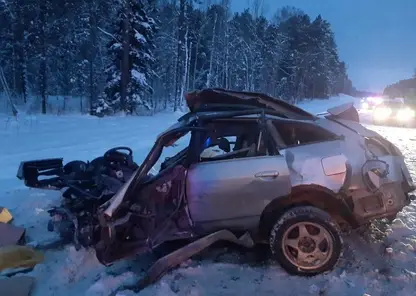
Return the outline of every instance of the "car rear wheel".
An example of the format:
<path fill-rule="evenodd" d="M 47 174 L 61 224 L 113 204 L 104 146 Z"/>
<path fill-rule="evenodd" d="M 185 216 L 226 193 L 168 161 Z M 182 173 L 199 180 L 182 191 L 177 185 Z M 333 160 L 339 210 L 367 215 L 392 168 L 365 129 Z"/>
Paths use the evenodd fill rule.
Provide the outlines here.
<path fill-rule="evenodd" d="M 329 214 L 317 208 L 308 206 L 296 207 L 287 211 L 276 223 L 271 231 L 269 244 L 272 253 L 274 257 L 288 273 L 298 275 L 311 276 L 331 270 L 336 264 L 342 252 L 342 240 L 339 228 L 332 219 Z"/>

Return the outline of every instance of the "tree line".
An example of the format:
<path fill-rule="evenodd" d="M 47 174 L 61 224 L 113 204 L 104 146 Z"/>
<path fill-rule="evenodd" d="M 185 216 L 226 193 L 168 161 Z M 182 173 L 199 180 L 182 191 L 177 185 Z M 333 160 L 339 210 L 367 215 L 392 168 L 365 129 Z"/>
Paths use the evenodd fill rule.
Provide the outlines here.
<path fill-rule="evenodd" d="M 212 87 L 261 92 L 292 102 L 296 102 L 305 98 L 324 98 L 341 93 L 353 93 L 352 83 L 348 77 L 346 64 L 340 60 L 334 34 L 329 23 L 320 16 L 313 19 L 301 10 L 291 7 L 284 7 L 278 10 L 270 20 L 249 9 L 239 13 L 232 13 L 229 0 L 222 0 L 215 4 L 190 0 L 27 0 L 23 3 L 18 0 L 4 0 L 0 5 L 0 22 L 6 25 L 0 26 L 0 61 L 10 90 L 16 102 L 26 103 L 31 96 L 39 97 L 41 113 L 47 113 L 48 96 L 61 95 L 70 100 L 77 98 L 88 98 L 88 106 L 79 106 L 94 114 L 112 114 L 116 112 L 135 114 L 141 111 L 155 112 L 167 109 L 177 110 L 183 106 L 183 93 L 190 90 Z"/>
<path fill-rule="evenodd" d="M 387 86 L 384 90 L 383 94 L 391 98 L 401 97 L 406 99 L 407 101 L 413 105 L 416 105 L 416 70 L 413 78 L 405 79 L 401 80 L 397 82 Z"/>

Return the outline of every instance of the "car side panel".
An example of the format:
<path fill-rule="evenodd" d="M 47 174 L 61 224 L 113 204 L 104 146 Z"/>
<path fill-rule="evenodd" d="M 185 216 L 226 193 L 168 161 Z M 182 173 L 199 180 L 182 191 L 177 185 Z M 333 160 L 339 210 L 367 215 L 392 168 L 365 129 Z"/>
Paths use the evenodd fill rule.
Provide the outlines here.
<path fill-rule="evenodd" d="M 327 188 L 336 193 L 340 191 L 346 184 L 349 178 L 347 178 L 351 172 L 349 168 L 349 162 L 351 162 L 351 156 L 344 148 L 340 140 L 330 141 L 286 148 L 281 150 L 281 154 L 285 155 L 291 176 L 291 182 L 293 186 L 315 184 Z"/>
<path fill-rule="evenodd" d="M 291 188 L 289 171 L 284 156 L 267 156 L 199 163 L 192 166 L 188 170 L 186 187 L 189 211 L 194 224 L 201 226 L 203 224 L 210 228 L 249 229 L 257 227 L 263 210 L 273 199 L 290 194 Z M 274 171 L 278 176 L 272 176 Z"/>

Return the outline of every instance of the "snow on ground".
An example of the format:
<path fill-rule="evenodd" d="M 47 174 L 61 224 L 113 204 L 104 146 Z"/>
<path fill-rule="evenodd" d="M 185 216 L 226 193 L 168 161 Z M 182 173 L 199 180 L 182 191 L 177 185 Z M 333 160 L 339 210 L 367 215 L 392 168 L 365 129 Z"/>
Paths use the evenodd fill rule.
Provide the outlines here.
<path fill-rule="evenodd" d="M 241 251 L 230 246 L 211 248 L 164 276 L 162 280 L 137 294 L 147 296 L 156 295 L 160 296 L 183 295 L 201 296 L 208 295 L 360 295 L 366 293 L 373 295 L 415 295 L 416 262 L 415 258 L 416 238 L 416 206 L 412 205 L 406 208 L 391 228 L 381 224 L 375 225 L 370 244 L 355 236 L 345 238 L 345 254 L 335 270 L 327 274 L 309 278 L 289 276 L 279 265 L 271 261 L 262 247 L 255 250 Z M 45 210 L 52 204 L 59 202 L 59 192 L 27 189 L 15 176 L 20 161 L 40 158 L 63 157 L 67 160 L 79 159 L 88 160 L 101 155 L 108 149 L 120 145 L 130 146 L 134 149 L 135 159 L 139 163 L 143 160 L 158 134 L 177 119 L 179 114 L 165 114 L 148 117 L 116 117 L 100 119 L 88 116 L 23 116 L 17 122 L 0 115 L 0 169 L 0 205 L 8 207 L 15 217 L 14 224 L 25 226 L 27 230 L 27 241 L 31 244 L 42 244 L 55 238 L 55 234 L 46 231 L 48 216 Z M 92 251 L 83 250 L 76 252 L 72 245 L 45 252 L 45 261 L 28 274 L 37 277 L 37 284 L 32 296 L 88 295 L 109 295 L 122 284 L 132 282 L 148 268 L 154 258 L 148 254 L 134 259 L 121 261 L 109 267 L 100 266 Z M 416 139 L 416 130 L 395 128 L 373 127 L 379 132 L 397 144 L 407 156 L 407 161 L 415 178 L 416 168 L 413 144 Z M 351 97 L 341 96 L 327 101 L 314 101 L 305 102 L 299 105 L 312 113 L 319 113 L 338 104 L 355 101 Z M 130 291 L 122 291 L 117 296 L 136 295 Z"/>

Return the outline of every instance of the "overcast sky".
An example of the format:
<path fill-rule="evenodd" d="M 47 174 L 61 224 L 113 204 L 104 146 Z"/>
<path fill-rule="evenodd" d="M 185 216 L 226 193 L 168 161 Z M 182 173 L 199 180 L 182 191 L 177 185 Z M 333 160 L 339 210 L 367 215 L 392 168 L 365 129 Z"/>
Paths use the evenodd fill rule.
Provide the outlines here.
<path fill-rule="evenodd" d="M 382 91 L 386 85 L 396 82 L 401 79 L 410 78 L 416 65 L 416 0 L 265 0 L 265 15 L 270 18 L 279 7 L 287 5 L 295 6 L 301 9 L 313 18 L 319 14 L 331 23 L 336 39 L 341 58 L 348 64 L 348 74 L 357 88 L 363 90 Z M 249 0 L 232 0 L 232 10 L 241 11 L 248 7 Z"/>

